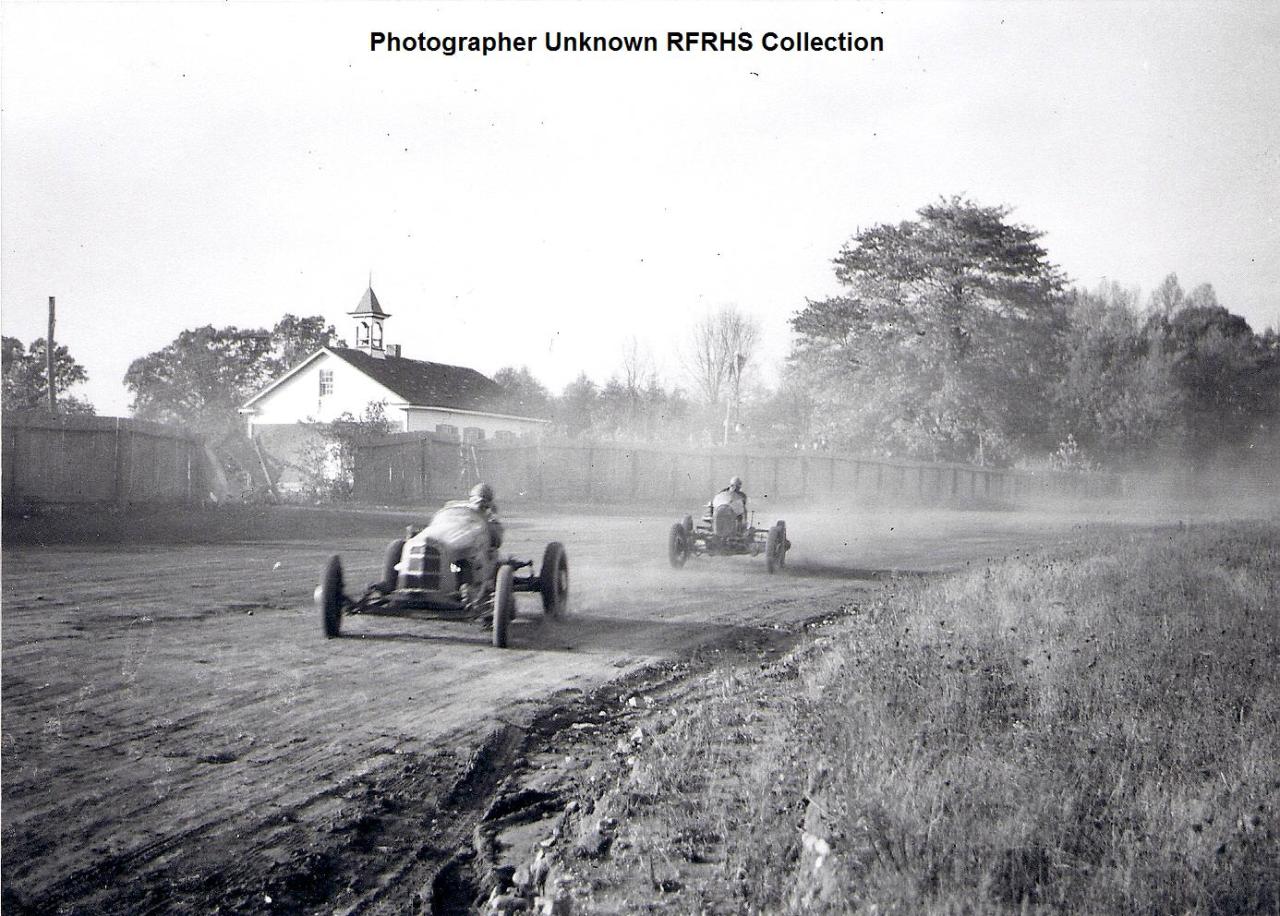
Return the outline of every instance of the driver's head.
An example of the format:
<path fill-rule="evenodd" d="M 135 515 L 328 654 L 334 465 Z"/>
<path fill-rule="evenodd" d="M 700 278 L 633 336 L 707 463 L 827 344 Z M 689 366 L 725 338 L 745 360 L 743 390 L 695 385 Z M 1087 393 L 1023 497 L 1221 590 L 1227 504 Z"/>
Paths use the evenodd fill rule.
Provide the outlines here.
<path fill-rule="evenodd" d="M 473 506 L 481 508 L 492 506 L 494 495 L 492 487 L 486 483 L 479 483 L 470 490 L 470 502 Z"/>
<path fill-rule="evenodd" d="M 738 492 L 742 490 L 742 482 L 741 478 L 737 476 L 733 476 L 729 482 L 729 488 L 731 491 Z"/>

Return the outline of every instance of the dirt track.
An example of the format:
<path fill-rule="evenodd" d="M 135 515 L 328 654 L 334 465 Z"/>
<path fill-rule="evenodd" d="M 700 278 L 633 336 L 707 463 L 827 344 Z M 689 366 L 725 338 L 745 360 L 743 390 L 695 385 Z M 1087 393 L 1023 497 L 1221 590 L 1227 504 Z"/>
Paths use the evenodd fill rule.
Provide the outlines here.
<path fill-rule="evenodd" d="M 572 574 L 571 612 L 564 622 L 542 623 L 537 596 L 523 596 L 509 651 L 491 649 L 487 632 L 454 623 L 386 618 L 347 618 L 343 640 L 324 640 L 310 595 L 327 554 L 342 553 L 351 583 L 375 579 L 383 548 L 404 520 L 364 518 L 358 529 L 386 534 L 332 537 L 330 516 L 293 529 L 312 540 L 235 540 L 178 546 L 5 546 L 3 605 L 3 823 L 5 908 L 16 912 L 331 911 L 401 911 L 412 904 L 448 899 L 439 883 L 520 747 L 516 736 L 543 710 L 698 646 L 730 645 L 764 653 L 787 641 L 799 622 L 838 609 L 895 572 L 935 570 L 1071 535 L 1072 521 L 990 513 L 861 516 L 850 525 L 792 513 L 786 517 L 795 549 L 786 575 L 768 577 L 762 559 L 703 560 L 674 573 L 665 562 L 666 517 L 548 516 L 509 518 L 508 548 L 536 559 L 550 538 L 567 544 Z"/>

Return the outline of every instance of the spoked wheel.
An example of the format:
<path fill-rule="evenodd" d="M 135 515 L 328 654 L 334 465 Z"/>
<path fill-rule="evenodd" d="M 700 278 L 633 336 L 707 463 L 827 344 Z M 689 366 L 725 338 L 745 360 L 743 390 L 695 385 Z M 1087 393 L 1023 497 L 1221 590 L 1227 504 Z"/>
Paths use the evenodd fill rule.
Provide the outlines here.
<path fill-rule="evenodd" d="M 384 594 L 389 594 L 396 589 L 398 581 L 398 571 L 395 567 L 400 563 L 405 542 L 402 538 L 391 542 L 387 549 L 384 560 L 382 584 L 382 590 Z"/>
<path fill-rule="evenodd" d="M 783 539 L 778 525 L 773 525 L 767 532 L 765 555 L 767 572 L 772 574 L 781 568 L 781 547 Z"/>
<path fill-rule="evenodd" d="M 492 643 L 495 648 L 506 648 L 508 643 L 508 628 L 515 611 L 514 572 L 511 566 L 503 564 L 497 575 L 493 598 L 493 620 Z"/>
<path fill-rule="evenodd" d="M 340 637 L 342 614 L 346 599 L 343 593 L 343 574 L 340 559 L 337 555 L 330 557 L 315 593 L 316 602 L 322 614 L 324 636 L 328 638 Z"/>
<path fill-rule="evenodd" d="M 560 542 L 550 542 L 545 549 L 539 576 L 540 589 L 544 611 L 547 617 L 555 618 L 564 614 L 568 607 L 569 589 L 569 571 L 565 549 Z"/>

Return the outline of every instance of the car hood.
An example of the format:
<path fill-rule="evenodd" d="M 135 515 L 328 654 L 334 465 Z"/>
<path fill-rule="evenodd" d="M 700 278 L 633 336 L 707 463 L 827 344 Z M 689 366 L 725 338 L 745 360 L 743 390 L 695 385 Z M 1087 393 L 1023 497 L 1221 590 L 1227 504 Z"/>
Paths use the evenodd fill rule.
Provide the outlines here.
<path fill-rule="evenodd" d="M 432 518 L 428 526 L 415 536 L 414 541 L 433 540 L 446 546 L 453 552 L 469 552 L 482 549 L 488 542 L 489 536 L 487 523 L 482 514 L 464 505 L 458 506 L 447 506 L 436 513 Z"/>

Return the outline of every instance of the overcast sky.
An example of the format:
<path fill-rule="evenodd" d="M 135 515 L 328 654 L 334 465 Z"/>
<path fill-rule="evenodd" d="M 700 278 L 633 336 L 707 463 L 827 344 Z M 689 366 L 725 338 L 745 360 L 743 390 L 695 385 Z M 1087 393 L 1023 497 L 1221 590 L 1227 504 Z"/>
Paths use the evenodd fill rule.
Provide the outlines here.
<path fill-rule="evenodd" d="M 1222 303 L 1260 329 L 1280 321 L 1280 3 L 704 4 L 6 3 L 2 11 L 2 332 L 26 341 L 44 335 L 47 296 L 58 297 L 58 337 L 91 374 L 82 390 L 104 415 L 128 413 L 121 379 L 130 362 L 198 325 L 269 327 L 285 312 L 326 315 L 344 333 L 370 274 L 403 355 L 493 370 L 523 363 L 556 392 L 582 369 L 602 383 L 616 369 L 629 334 L 648 345 L 670 381 L 679 374 L 678 344 L 703 311 L 732 302 L 764 323 L 767 364 L 778 364 L 788 348 L 787 318 L 809 298 L 836 291 L 829 260 L 859 227 L 905 219 L 941 194 L 1012 206 L 1015 219 L 1044 231 L 1050 258 L 1085 285 L 1107 277 L 1148 291 L 1172 270 L 1187 288 L 1208 280 Z M 553 53 L 542 50 L 544 32 L 657 35 L 687 30 L 751 31 L 757 45 L 750 53 Z M 538 52 L 489 55 L 369 52 L 369 32 L 538 35 Z M 882 53 L 768 53 L 759 47 L 764 32 L 882 35 Z"/>

